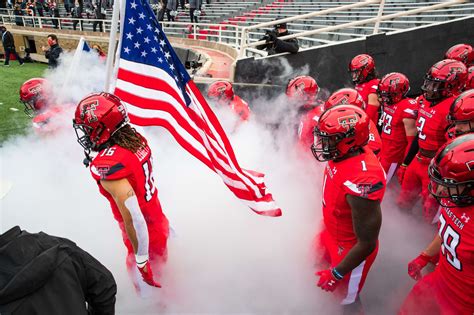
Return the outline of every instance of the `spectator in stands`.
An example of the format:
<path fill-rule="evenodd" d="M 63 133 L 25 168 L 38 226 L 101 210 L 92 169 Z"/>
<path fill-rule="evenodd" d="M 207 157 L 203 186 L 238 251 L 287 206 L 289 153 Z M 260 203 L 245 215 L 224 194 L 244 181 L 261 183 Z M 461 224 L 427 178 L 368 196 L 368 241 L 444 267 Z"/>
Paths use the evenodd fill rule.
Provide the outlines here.
<path fill-rule="evenodd" d="M 34 4 L 36 13 L 41 17 L 43 17 L 44 16 L 43 7 L 42 3 L 40 1 L 34 0 Z"/>
<path fill-rule="evenodd" d="M 71 13 L 71 9 L 73 6 L 73 2 L 70 0 L 65 0 L 64 3 L 64 7 L 68 15 L 69 14 Z"/>
<path fill-rule="evenodd" d="M 18 4 L 16 4 L 14 8 L 13 15 L 14 13 L 15 19 L 15 24 L 18 26 L 24 26 L 24 23 L 22 17 L 24 15 L 22 9 L 21 11 L 21 6 Z"/>
<path fill-rule="evenodd" d="M 60 18 L 60 15 L 59 10 L 56 3 L 53 0 L 50 4 L 50 8 L 51 16 L 53 17 L 52 21 L 55 29 L 59 28 L 58 27 L 59 21 L 57 18 Z"/>
<path fill-rule="evenodd" d="M 23 60 L 21 59 L 16 51 L 15 47 L 14 38 L 12 34 L 8 31 L 7 30 L 5 26 L 0 26 L 0 30 L 2 35 L 2 44 L 4 48 L 5 54 L 5 59 L 4 66 L 9 66 L 10 55 L 13 54 L 18 62 L 19 60 L 20 65 L 23 65 Z"/>
<path fill-rule="evenodd" d="M 265 40 L 266 44 L 258 45 L 256 48 L 260 50 L 266 50 L 269 56 L 270 55 L 287 52 L 292 53 L 297 53 L 299 49 L 298 42 L 296 38 L 281 40 L 277 38 L 288 35 L 289 35 L 287 28 L 287 23 L 279 23 L 274 26 L 275 29 L 272 31 L 267 31 L 265 36 L 259 40 Z"/>
<path fill-rule="evenodd" d="M 98 24 L 100 32 L 103 32 L 103 21 L 101 20 L 105 19 L 105 8 L 102 7 L 101 2 L 100 0 L 99 2 L 94 4 L 94 12 L 96 21 L 94 21 L 93 26 L 93 30 L 95 33 L 97 26 Z"/>
<path fill-rule="evenodd" d="M 74 18 L 73 23 L 73 29 L 76 30 L 77 25 L 79 22 L 79 20 L 81 24 L 80 26 L 80 30 L 83 30 L 83 23 L 82 16 L 83 8 L 79 1 L 76 1 L 75 5 L 71 10 L 71 16 Z"/>
<path fill-rule="evenodd" d="M 80 314 L 114 314 L 117 290 L 115 280 L 109 270 L 93 257 L 70 240 L 64 238 L 52 236 L 42 232 L 38 233 L 30 233 L 15 226 L 0 236 L 0 314 L 67 314 L 71 315 Z"/>
<path fill-rule="evenodd" d="M 170 21 L 175 21 L 175 17 L 177 13 L 178 4 L 178 0 L 168 0 L 167 6 L 166 8 L 167 20 Z"/>
<path fill-rule="evenodd" d="M 201 5 L 202 4 L 201 0 L 189 0 L 190 17 L 191 23 L 198 23 L 198 16 L 200 15 Z"/>
<path fill-rule="evenodd" d="M 165 12 L 166 12 L 167 8 L 168 0 L 160 0 L 159 3 L 158 19 L 160 22 L 163 21 Z"/>
<path fill-rule="evenodd" d="M 46 59 L 48 59 L 48 64 L 49 68 L 56 68 L 58 65 L 58 60 L 60 56 L 63 51 L 61 47 L 59 45 L 57 36 L 54 34 L 49 34 L 47 38 L 48 42 L 49 48 L 42 46 L 42 49 L 45 54 Z"/>
<path fill-rule="evenodd" d="M 35 7 L 33 3 L 29 0 L 26 5 L 26 11 L 28 16 L 35 16 Z"/>

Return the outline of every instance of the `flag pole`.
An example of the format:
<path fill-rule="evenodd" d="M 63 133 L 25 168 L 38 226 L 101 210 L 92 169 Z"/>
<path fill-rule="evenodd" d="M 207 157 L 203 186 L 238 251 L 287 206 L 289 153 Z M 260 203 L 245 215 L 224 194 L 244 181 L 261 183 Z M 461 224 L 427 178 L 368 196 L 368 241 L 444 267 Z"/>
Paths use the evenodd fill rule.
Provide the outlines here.
<path fill-rule="evenodd" d="M 110 33 L 108 51 L 106 63 L 106 74 L 104 87 L 104 91 L 110 92 L 110 85 L 111 77 L 113 70 L 113 59 L 114 59 L 116 43 L 118 27 L 119 16 L 120 12 L 121 2 L 126 0 L 115 0 L 114 2 Z"/>

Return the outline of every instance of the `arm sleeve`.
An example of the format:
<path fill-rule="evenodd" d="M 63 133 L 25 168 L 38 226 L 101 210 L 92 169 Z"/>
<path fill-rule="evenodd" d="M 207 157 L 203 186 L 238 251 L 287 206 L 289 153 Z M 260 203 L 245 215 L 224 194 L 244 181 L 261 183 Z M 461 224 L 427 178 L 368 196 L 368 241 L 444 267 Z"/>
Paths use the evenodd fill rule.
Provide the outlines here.
<path fill-rule="evenodd" d="M 409 165 L 417 153 L 419 149 L 418 141 L 418 137 L 415 137 L 415 138 L 412 142 L 407 154 L 402 164 Z"/>
<path fill-rule="evenodd" d="M 266 43 L 264 44 L 262 44 L 255 47 L 256 49 L 261 50 L 265 50 L 268 46 L 268 44 Z M 259 41 L 263 41 L 266 40 L 266 37 L 263 37 L 259 39 Z"/>
<path fill-rule="evenodd" d="M 76 262 L 83 266 L 85 277 L 85 287 L 83 288 L 86 300 L 89 306 L 89 314 L 96 315 L 110 315 L 115 314 L 115 307 L 117 288 L 115 280 L 111 272 L 97 260 L 88 253 L 75 245 L 74 256 Z"/>
<path fill-rule="evenodd" d="M 277 39 L 275 42 L 275 49 L 278 51 L 284 52 L 297 53 L 299 49 L 299 47 L 298 43 L 296 39 L 282 40 Z"/>

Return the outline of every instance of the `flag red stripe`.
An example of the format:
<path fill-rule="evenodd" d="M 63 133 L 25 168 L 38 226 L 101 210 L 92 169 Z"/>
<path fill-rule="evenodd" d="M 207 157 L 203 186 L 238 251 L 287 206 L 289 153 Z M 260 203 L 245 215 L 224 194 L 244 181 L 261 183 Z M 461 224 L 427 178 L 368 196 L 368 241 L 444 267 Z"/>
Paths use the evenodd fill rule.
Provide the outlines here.
<path fill-rule="evenodd" d="M 172 87 L 164 80 L 144 74 L 138 74 L 128 70 L 122 69 L 124 68 L 119 68 L 117 78 L 131 83 L 142 87 L 154 90 L 162 91 L 168 94 L 174 98 L 183 106 L 185 105 L 182 99 L 174 88 Z"/>
<path fill-rule="evenodd" d="M 161 126 L 167 129 L 172 135 L 179 144 L 187 151 L 207 166 L 213 171 L 215 170 L 213 165 L 208 158 L 203 155 L 184 139 L 168 121 L 164 119 L 158 118 L 143 118 L 129 113 L 129 116 L 131 123 L 141 126 Z"/>

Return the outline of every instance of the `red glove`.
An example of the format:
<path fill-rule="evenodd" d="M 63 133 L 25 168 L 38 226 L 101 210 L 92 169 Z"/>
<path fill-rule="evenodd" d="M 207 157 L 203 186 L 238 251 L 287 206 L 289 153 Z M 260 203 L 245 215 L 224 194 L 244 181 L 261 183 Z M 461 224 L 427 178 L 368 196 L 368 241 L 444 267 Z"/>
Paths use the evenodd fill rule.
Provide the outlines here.
<path fill-rule="evenodd" d="M 410 277 L 417 281 L 422 278 L 421 271 L 429 262 L 436 263 L 438 259 L 439 255 L 431 256 L 426 255 L 425 253 L 421 253 L 418 257 L 411 261 L 408 265 L 408 273 Z"/>
<path fill-rule="evenodd" d="M 399 181 L 400 185 L 402 185 L 405 174 L 407 167 L 407 165 L 403 164 L 401 164 L 397 170 L 397 172 L 396 174 Z"/>
<path fill-rule="evenodd" d="M 146 261 L 146 263 L 141 267 L 137 265 L 137 267 L 141 274 L 144 281 L 145 282 L 149 285 L 155 287 L 161 288 L 161 285 L 153 279 L 153 275 L 150 263 L 148 262 L 150 261 Z"/>
<path fill-rule="evenodd" d="M 320 276 L 317 286 L 324 290 L 329 292 L 333 292 L 336 288 L 339 283 L 339 280 L 334 277 L 331 270 L 327 269 L 329 270 L 325 270 L 316 272 L 316 275 Z"/>

